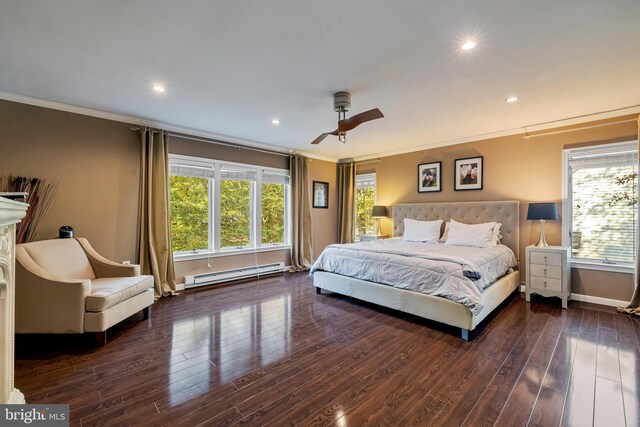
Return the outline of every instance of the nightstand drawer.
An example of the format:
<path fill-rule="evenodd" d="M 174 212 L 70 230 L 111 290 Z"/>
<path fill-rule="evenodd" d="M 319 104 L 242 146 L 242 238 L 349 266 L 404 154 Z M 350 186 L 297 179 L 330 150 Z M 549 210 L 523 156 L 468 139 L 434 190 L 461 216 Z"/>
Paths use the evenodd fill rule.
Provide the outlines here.
<path fill-rule="evenodd" d="M 558 279 L 545 278 L 532 276 L 530 279 L 530 285 L 532 290 L 536 290 L 536 289 L 549 291 L 561 293 L 562 291 L 562 281 Z"/>
<path fill-rule="evenodd" d="M 530 272 L 531 276 L 535 276 L 545 278 L 562 279 L 562 268 L 559 266 L 546 265 L 534 264 L 530 264 Z"/>
<path fill-rule="evenodd" d="M 562 254 L 558 253 L 540 252 L 534 251 L 530 251 L 530 263 L 533 264 L 547 265 L 556 266 L 562 266 Z"/>

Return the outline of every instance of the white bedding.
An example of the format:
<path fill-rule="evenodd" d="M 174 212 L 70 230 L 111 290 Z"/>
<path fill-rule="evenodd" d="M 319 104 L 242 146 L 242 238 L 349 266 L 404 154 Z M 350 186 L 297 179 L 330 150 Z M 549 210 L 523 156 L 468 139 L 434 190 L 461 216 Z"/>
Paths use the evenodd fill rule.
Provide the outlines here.
<path fill-rule="evenodd" d="M 438 243 L 425 243 L 404 241 L 400 238 L 387 239 L 349 244 L 336 244 L 327 246 L 313 266 L 310 273 L 320 270 L 392 286 L 447 298 L 465 305 L 476 315 L 483 309 L 483 300 L 481 291 L 518 264 L 512 250 L 503 245 L 486 248 L 465 247 Z M 473 281 L 464 275 L 472 272 L 479 273 L 480 279 Z"/>

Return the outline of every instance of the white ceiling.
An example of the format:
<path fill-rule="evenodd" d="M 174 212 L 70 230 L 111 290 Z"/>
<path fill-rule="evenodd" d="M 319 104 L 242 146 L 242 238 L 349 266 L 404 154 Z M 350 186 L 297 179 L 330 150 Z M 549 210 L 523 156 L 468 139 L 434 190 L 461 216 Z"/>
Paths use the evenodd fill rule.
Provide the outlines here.
<path fill-rule="evenodd" d="M 2 0 L 0 4 L 0 91 L 117 113 L 187 128 L 337 159 L 379 154 L 507 130 L 560 119 L 640 105 L 640 0 L 333 0 L 311 1 L 292 0 L 192 1 L 146 0 L 113 1 L 93 0 Z M 353 92 L 351 115 L 378 106 L 386 116 L 349 132 L 346 145 L 331 136 L 318 146 L 309 145 L 317 135 L 336 128 L 337 115 L 332 108 L 332 92 L 346 90 Z M 461 51 L 460 44 L 471 37 L 479 43 L 475 50 Z M 158 81 L 168 88 L 163 96 L 152 92 L 149 87 Z M 503 100 L 512 94 L 521 97 L 516 104 L 506 104 Z M 273 117 L 280 118 L 280 126 L 270 124 Z"/>

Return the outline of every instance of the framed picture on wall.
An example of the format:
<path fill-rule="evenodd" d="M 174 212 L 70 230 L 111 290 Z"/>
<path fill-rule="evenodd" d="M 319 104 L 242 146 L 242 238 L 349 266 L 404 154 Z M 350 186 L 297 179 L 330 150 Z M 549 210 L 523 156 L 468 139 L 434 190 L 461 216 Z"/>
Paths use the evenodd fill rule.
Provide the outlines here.
<path fill-rule="evenodd" d="M 454 190 L 458 191 L 469 190 L 483 190 L 483 159 L 482 155 L 477 157 L 465 158 L 455 160 L 454 169 L 455 173 L 454 180 L 455 178 Z"/>
<path fill-rule="evenodd" d="M 313 181 L 313 208 L 328 208 L 328 199 L 329 185 L 327 182 Z"/>
<path fill-rule="evenodd" d="M 428 163 L 418 165 L 418 193 L 433 192 L 437 192 L 441 191 L 441 161 Z"/>

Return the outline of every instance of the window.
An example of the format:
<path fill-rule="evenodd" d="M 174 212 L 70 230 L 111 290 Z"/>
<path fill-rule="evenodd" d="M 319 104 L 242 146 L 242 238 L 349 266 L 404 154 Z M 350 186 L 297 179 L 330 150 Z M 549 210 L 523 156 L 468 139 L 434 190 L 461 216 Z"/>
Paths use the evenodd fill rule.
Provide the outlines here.
<path fill-rule="evenodd" d="M 375 193 L 376 173 L 356 175 L 355 206 L 355 235 L 356 241 L 361 235 L 368 234 L 374 234 L 375 230 L 374 219 L 371 217 L 372 209 L 375 203 Z"/>
<path fill-rule="evenodd" d="M 178 259 L 208 255 L 212 253 L 225 253 L 285 246 L 289 245 L 289 171 L 255 166 L 175 155 L 171 155 L 169 160 L 171 224 L 174 253 Z"/>
<path fill-rule="evenodd" d="M 637 190 L 638 155 L 637 142 L 602 145 L 564 150 L 564 170 L 565 194 L 563 208 L 563 244 L 572 247 L 573 267 L 579 267 L 631 272 L 636 252 Z"/>

